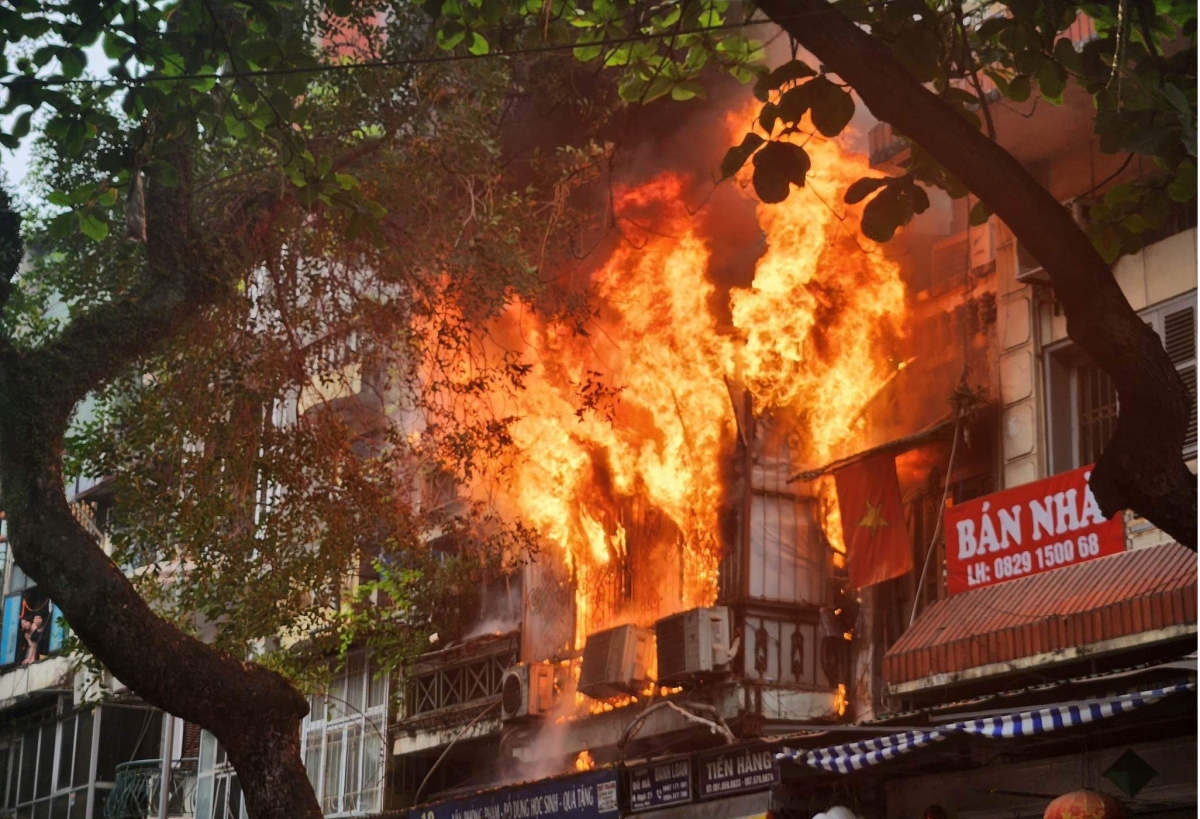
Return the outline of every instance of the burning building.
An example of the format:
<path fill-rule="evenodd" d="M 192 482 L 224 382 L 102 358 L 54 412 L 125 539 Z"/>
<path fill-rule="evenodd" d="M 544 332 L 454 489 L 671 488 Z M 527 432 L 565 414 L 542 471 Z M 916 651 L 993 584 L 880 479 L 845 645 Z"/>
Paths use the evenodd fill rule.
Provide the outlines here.
<path fill-rule="evenodd" d="M 1171 666 L 1195 644 L 1194 567 L 1160 531 L 1137 519 L 1108 521 L 1110 545 L 993 563 L 967 578 L 952 520 L 1007 501 L 1010 491 L 1033 493 L 1095 460 L 1115 418 L 1115 393 L 1101 372 L 1072 348 L 1044 276 L 1001 223 L 969 226 L 966 203 L 940 202 L 886 247 L 869 246 L 858 231 L 856 208 L 840 204 L 846 186 L 870 171 L 900 169 L 908 147 L 878 124 L 857 154 L 853 139 L 808 143 L 814 166 L 805 187 L 777 206 L 755 203 L 735 178 L 698 209 L 704 183 L 675 168 L 614 187 L 612 209 L 620 235 L 597 251 L 588 273 L 598 312 L 582 332 L 515 303 L 492 334 L 498 346 L 530 351 L 526 390 L 493 396 L 500 413 L 514 417 L 515 456 L 463 490 L 539 531 L 542 546 L 513 585 L 507 632 L 474 637 L 428 656 L 409 672 L 394 734 L 393 794 L 401 801 L 434 802 L 430 813 L 555 797 L 561 787 L 618 788 L 610 813 L 660 810 L 655 816 L 807 815 L 847 797 L 843 774 L 869 768 L 854 796 L 878 815 L 910 815 L 934 804 L 941 771 L 953 771 L 958 816 L 984 816 L 998 793 L 979 753 L 954 740 L 905 767 L 879 765 L 912 750 L 897 744 L 904 731 L 952 722 L 981 702 L 1057 708 L 1062 686 L 1104 703 L 1121 694 L 1105 674 L 1140 666 L 1138 688 L 1191 684 L 1195 665 Z M 1118 279 L 1194 384 L 1195 229 L 1186 214 L 1115 269 Z M 1041 174 L 1058 197 L 1071 202 L 1115 169 L 1087 136 L 1086 96 L 1075 89 L 1062 109 L 1038 113 L 1057 136 L 1034 144 L 1006 133 L 1006 147 Z M 1158 746 L 1129 748 L 1128 724 L 1115 720 L 1083 759 L 1143 754 L 1177 784 L 1181 705 L 1154 713 L 1166 732 Z M 1080 760 L 1049 739 L 1027 740 L 1017 778 L 1044 767 L 1057 777 Z M 1153 587 L 1174 598 L 1152 622 L 1126 613 L 1132 589 Z M 1054 622 L 1093 617 L 1104 624 L 1053 638 Z M 1073 583 L 1098 584 L 1097 603 L 1072 602 Z M 1003 623 L 985 618 L 1007 594 L 1016 602 Z M 994 531 L 1032 540 L 1011 519 L 996 518 Z M 1040 793 L 1031 778 L 1012 798 L 1032 806 Z M 1110 554 L 1132 578 L 1122 587 L 1114 563 L 1086 561 Z M 486 787 L 533 780 L 536 785 L 477 794 Z M 915 748 L 950 736 L 925 731 Z M 1085 486 L 1058 490 L 1085 501 Z M 865 548 L 887 540 L 887 555 Z M 1034 678 L 1056 682 L 1032 691 Z"/>

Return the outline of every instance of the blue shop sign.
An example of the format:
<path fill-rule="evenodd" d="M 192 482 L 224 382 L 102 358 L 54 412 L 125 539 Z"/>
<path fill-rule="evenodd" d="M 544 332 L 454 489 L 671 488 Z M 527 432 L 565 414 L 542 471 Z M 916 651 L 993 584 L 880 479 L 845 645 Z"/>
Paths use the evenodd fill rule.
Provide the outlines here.
<path fill-rule="evenodd" d="M 585 774 L 523 785 L 410 809 L 409 819 L 531 819 L 537 817 L 566 817 L 570 819 L 599 819 L 616 816 L 618 812 L 618 773 L 614 770 L 596 770 Z"/>
<path fill-rule="evenodd" d="M 628 782 L 629 808 L 632 813 L 675 804 L 690 802 L 692 798 L 692 776 L 691 761 L 689 757 L 668 760 L 628 767 Z"/>
<path fill-rule="evenodd" d="M 714 753 L 697 756 L 696 765 L 698 777 L 698 794 L 701 799 L 714 798 L 736 793 L 767 789 L 781 781 L 780 771 L 773 746 L 757 745 L 732 749 L 725 749 Z"/>

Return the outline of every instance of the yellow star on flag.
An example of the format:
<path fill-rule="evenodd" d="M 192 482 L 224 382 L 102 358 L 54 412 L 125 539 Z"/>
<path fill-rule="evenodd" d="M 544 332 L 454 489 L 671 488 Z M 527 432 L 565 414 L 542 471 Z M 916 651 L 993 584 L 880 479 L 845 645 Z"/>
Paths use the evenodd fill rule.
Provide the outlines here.
<path fill-rule="evenodd" d="M 882 512 L 884 504 L 882 502 L 877 506 L 866 501 L 866 511 L 862 519 L 857 525 L 861 528 L 866 528 L 870 530 L 873 538 L 878 529 L 889 525 Z"/>

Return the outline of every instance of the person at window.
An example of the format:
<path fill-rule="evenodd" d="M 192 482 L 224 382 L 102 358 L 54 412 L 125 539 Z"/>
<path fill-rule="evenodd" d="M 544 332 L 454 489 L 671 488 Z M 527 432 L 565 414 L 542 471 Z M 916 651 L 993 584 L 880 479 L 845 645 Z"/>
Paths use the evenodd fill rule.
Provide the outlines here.
<path fill-rule="evenodd" d="M 45 629 L 45 620 L 40 614 L 35 614 L 31 620 L 22 620 L 21 626 L 27 645 L 26 653 L 22 665 L 28 665 L 34 663 L 38 658 L 40 641 Z"/>

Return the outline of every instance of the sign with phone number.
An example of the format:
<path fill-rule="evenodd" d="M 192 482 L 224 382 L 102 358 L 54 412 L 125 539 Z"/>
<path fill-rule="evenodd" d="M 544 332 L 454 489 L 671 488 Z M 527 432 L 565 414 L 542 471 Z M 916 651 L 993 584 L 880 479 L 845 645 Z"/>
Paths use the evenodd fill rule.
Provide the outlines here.
<path fill-rule="evenodd" d="M 1086 466 L 1050 478 L 979 498 L 948 508 L 945 513 L 947 582 L 947 592 L 955 594 L 1121 552 L 1126 548 L 1122 516 L 1107 519 L 1103 517 L 1088 485 L 1092 467 Z"/>

